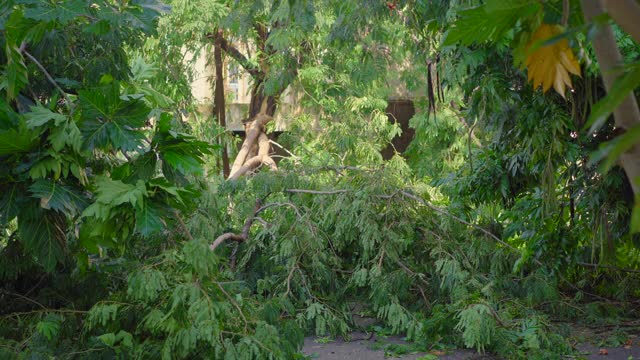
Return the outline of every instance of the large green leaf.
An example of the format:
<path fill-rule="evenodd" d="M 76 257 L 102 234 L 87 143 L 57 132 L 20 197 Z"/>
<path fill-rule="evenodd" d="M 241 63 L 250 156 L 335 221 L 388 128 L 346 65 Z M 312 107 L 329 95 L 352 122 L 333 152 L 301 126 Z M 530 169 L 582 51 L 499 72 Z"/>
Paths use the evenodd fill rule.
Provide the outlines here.
<path fill-rule="evenodd" d="M 179 134 L 175 134 L 177 137 L 170 136 L 159 145 L 158 150 L 163 161 L 179 172 L 185 175 L 192 174 L 201 174 L 203 170 L 201 166 L 204 162 L 203 156 L 211 154 L 212 145 L 202 141 L 198 141 L 191 138 Z"/>
<path fill-rule="evenodd" d="M 87 200 L 82 194 L 58 182 L 46 179 L 42 179 L 35 182 L 29 189 L 33 197 L 40 199 L 40 206 L 45 209 L 51 209 L 65 214 L 70 216 L 74 216 L 81 212 L 87 205 Z"/>
<path fill-rule="evenodd" d="M 89 91 L 80 91 L 79 96 L 82 113 L 82 118 L 79 124 L 79 128 L 85 139 L 85 147 L 91 150 L 96 148 L 105 149 L 115 148 L 124 151 L 138 150 L 142 145 L 145 135 L 140 129 L 145 126 L 150 109 L 139 98 L 130 96 L 120 96 L 120 88 L 118 82 L 114 83 Z"/>
<path fill-rule="evenodd" d="M 112 174 L 112 178 L 116 180 L 124 180 L 129 182 L 136 181 L 140 179 L 146 181 L 151 179 L 157 175 L 157 154 L 153 151 L 148 151 L 132 161 L 128 162 L 113 170 Z"/>
<path fill-rule="evenodd" d="M 21 188 L 18 184 L 11 184 L 7 185 L 3 185 L 0 189 L 0 226 L 10 221 L 17 216 L 20 208 L 19 205 L 21 199 L 24 195 Z"/>
<path fill-rule="evenodd" d="M 67 24 L 77 17 L 84 15 L 88 15 L 88 3 L 83 0 L 45 1 L 47 0 L 19 0 L 17 3 L 27 5 L 24 11 L 24 16 L 31 19 L 48 22 L 52 21 L 56 21 L 63 25 Z"/>
<path fill-rule="evenodd" d="M 31 106 L 31 112 L 24 114 L 26 120 L 26 124 L 29 129 L 33 129 L 44 125 L 48 123 L 49 121 L 54 120 L 54 124 L 58 126 L 64 122 L 67 118 L 65 115 L 53 112 L 50 110 L 40 105 L 36 106 Z"/>
<path fill-rule="evenodd" d="M 18 126 L 20 122 L 19 116 L 3 98 L 0 98 L 0 131 L 5 130 Z"/>
<path fill-rule="evenodd" d="M 66 219 L 64 215 L 54 211 L 41 209 L 37 204 L 33 203 L 22 208 L 18 217 L 18 231 L 19 237 L 27 251 L 33 255 L 37 262 L 43 266 L 47 272 L 52 272 L 56 264 L 63 259 L 66 245 Z"/>
<path fill-rule="evenodd" d="M 164 223 L 161 217 L 158 212 L 152 205 L 148 203 L 141 208 L 136 209 L 135 217 L 136 221 L 135 227 L 136 231 L 142 235 L 142 236 L 147 237 L 152 234 L 161 231 L 164 227 Z"/>
<path fill-rule="evenodd" d="M 0 155 L 4 155 L 16 153 L 21 153 L 30 151 L 35 146 L 37 134 L 24 128 L 19 129 L 11 129 L 3 131 L 0 131 Z"/>
<path fill-rule="evenodd" d="M 155 22 L 163 13 L 166 13 L 171 9 L 159 0 L 134 0 L 130 3 L 134 6 L 127 9 L 128 11 L 124 14 L 126 17 L 126 21 L 131 25 L 151 34 L 155 34 L 156 29 Z"/>
<path fill-rule="evenodd" d="M 144 206 L 144 198 L 147 192 L 144 181 L 140 180 L 134 185 L 132 184 L 127 184 L 118 180 L 113 180 L 103 176 L 101 176 L 96 179 L 96 200 L 101 203 L 116 206 L 126 203 L 130 203 L 134 207 L 140 207 Z"/>
<path fill-rule="evenodd" d="M 114 27 L 124 27 L 137 29 L 148 34 L 156 34 L 156 29 L 155 22 L 162 13 L 167 13 L 171 8 L 160 1 L 154 0 L 135 0 L 129 2 L 129 6 L 124 6 L 117 8 L 113 7 L 97 13 L 97 17 Z"/>
<path fill-rule="evenodd" d="M 98 253 L 99 249 L 98 246 L 108 247 L 110 248 L 116 246 L 116 241 L 115 237 L 120 235 L 114 221 L 112 220 L 104 221 L 92 218 L 87 221 L 85 220 L 80 226 L 78 242 L 91 253 Z"/>
<path fill-rule="evenodd" d="M 28 82 L 27 68 L 24 62 L 24 59 L 22 55 L 18 50 L 17 46 L 14 46 L 7 44 L 7 61 L 5 69 L 5 73 L 7 85 L 6 84 L 7 97 L 10 99 L 15 99 Z"/>
<path fill-rule="evenodd" d="M 459 12 L 460 17 L 455 23 L 454 27 L 447 33 L 443 43 L 444 46 L 453 45 L 459 43 L 467 45 L 489 41 L 495 41 L 501 39 L 506 33 L 514 27 L 519 20 L 536 14 L 541 8 L 540 3 L 532 0 L 517 0 L 513 1 L 491 0 L 484 5 Z"/>
<path fill-rule="evenodd" d="M 80 152 L 83 142 L 82 135 L 80 131 L 75 122 L 70 122 L 65 126 L 60 126 L 55 128 L 51 130 L 49 137 L 49 141 L 55 151 L 61 151 L 64 146 L 68 146 L 77 152 Z"/>

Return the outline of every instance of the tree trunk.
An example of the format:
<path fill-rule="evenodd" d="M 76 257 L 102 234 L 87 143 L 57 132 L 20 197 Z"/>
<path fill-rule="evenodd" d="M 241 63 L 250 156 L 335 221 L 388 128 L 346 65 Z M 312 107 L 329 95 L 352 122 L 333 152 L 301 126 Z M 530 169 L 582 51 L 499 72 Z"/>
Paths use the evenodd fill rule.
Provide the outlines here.
<path fill-rule="evenodd" d="M 214 95 L 214 106 L 213 113 L 216 117 L 220 126 L 224 129 L 226 129 L 226 111 L 224 89 L 223 64 L 222 55 L 221 40 L 223 36 L 222 30 L 218 30 L 216 34 L 214 50 L 214 56 L 216 79 Z M 228 178 L 230 174 L 229 158 L 228 155 L 227 146 L 223 138 L 220 142 L 222 148 L 222 168 L 224 177 Z"/>
<path fill-rule="evenodd" d="M 267 58 L 276 52 L 267 45 L 267 40 L 270 34 L 267 28 L 262 25 L 258 24 L 256 28 L 257 35 L 256 44 L 259 50 L 258 66 L 252 62 L 243 54 L 223 37 L 221 33 L 215 35 L 221 49 L 238 62 L 253 79 L 248 117 L 244 124 L 246 135 L 240 150 L 231 168 L 227 179 L 234 180 L 253 170 L 257 167 L 264 164 L 273 169 L 277 169 L 276 163 L 269 155 L 271 146 L 265 131 L 266 124 L 272 121 L 280 97 L 286 88 L 285 83 L 277 94 L 270 95 L 264 94 L 264 82 L 269 71 Z M 295 76 L 297 69 L 293 69 L 283 69 L 283 71 L 293 71 Z"/>
<path fill-rule="evenodd" d="M 617 68 L 623 64 L 622 57 L 616 43 L 612 28 L 608 25 L 603 25 L 599 30 L 592 41 L 596 57 L 600 67 L 606 90 L 610 91 L 617 77 Z M 629 95 L 614 112 L 615 126 L 625 131 L 635 126 L 640 125 L 640 111 L 634 94 L 630 93 Z M 620 156 L 619 161 L 626 173 L 634 193 L 636 196 L 640 195 L 640 184 L 637 182 L 640 177 L 640 146 L 636 145 L 629 151 Z M 612 1 L 600 0 L 581 0 L 585 21 L 591 21 L 596 17 L 605 13 L 604 3 L 612 4 Z"/>
<path fill-rule="evenodd" d="M 251 102 L 249 108 L 249 121 L 244 123 L 245 131 L 245 139 L 231 169 L 230 174 L 226 179 L 235 180 L 252 170 L 261 165 L 266 165 L 273 170 L 277 170 L 277 166 L 274 160 L 270 157 L 271 145 L 265 131 L 265 126 L 273 119 L 277 106 L 277 102 L 282 92 L 274 96 L 265 94 L 262 90 L 262 81 L 256 81 L 253 86 L 252 91 Z"/>

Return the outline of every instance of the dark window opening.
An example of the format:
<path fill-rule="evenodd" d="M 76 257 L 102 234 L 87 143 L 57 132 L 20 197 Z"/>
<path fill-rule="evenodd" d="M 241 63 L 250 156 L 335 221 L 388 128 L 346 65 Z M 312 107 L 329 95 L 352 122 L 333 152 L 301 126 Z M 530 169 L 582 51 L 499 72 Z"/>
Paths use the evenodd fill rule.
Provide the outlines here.
<path fill-rule="evenodd" d="M 386 160 L 390 159 L 394 154 L 394 150 L 402 154 L 407 148 L 413 139 L 415 134 L 415 130 L 409 127 L 409 120 L 415 115 L 415 108 L 413 102 L 410 100 L 389 100 L 386 112 L 388 118 L 391 123 L 398 123 L 402 131 L 401 135 L 392 139 L 391 144 L 381 151 L 383 158 Z"/>

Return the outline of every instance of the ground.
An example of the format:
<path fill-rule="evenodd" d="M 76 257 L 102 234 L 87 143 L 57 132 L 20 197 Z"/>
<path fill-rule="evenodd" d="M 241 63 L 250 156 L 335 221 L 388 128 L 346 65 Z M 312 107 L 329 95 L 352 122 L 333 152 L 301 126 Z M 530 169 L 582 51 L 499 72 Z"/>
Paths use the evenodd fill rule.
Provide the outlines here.
<path fill-rule="evenodd" d="M 305 338 L 303 352 L 312 359 L 325 360 L 380 360 L 399 359 L 406 360 L 431 359 L 427 357 L 428 353 L 411 353 L 396 357 L 385 357 L 384 347 L 389 344 L 396 345 L 408 345 L 399 337 L 377 338 L 366 340 L 345 341 L 341 339 L 332 339 L 313 337 Z M 631 335 L 632 345 L 625 347 L 598 347 L 597 344 L 584 343 L 577 346 L 579 352 L 570 359 L 607 360 L 640 360 L 640 337 Z M 449 360 L 488 360 L 497 358 L 487 354 L 483 355 L 471 350 L 454 350 L 440 355 L 436 359 Z M 353 333 L 351 338 L 362 339 L 366 338 L 365 334 L 359 333 Z"/>

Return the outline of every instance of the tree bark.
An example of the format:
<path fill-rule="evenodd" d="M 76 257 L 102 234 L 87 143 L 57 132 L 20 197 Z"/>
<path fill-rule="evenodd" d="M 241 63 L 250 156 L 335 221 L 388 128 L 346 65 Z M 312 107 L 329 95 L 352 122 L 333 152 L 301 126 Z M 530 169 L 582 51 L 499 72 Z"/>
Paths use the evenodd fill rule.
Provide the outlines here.
<path fill-rule="evenodd" d="M 253 78 L 248 117 L 244 123 L 246 135 L 240 150 L 226 178 L 230 180 L 235 180 L 264 163 L 272 169 L 277 169 L 276 163 L 269 155 L 271 146 L 266 135 L 265 128 L 266 124 L 272 120 L 276 110 L 278 101 L 286 86 L 275 95 L 267 95 L 264 91 L 264 84 L 268 71 L 266 57 L 272 55 L 265 45 L 269 34 L 265 27 L 257 27 L 258 36 L 257 45 L 260 50 L 261 56 L 258 60 L 259 66 L 255 65 L 244 55 L 227 41 L 223 36 L 219 36 L 220 48 L 239 63 Z"/>
<path fill-rule="evenodd" d="M 637 42 L 640 42 L 640 5 L 634 0 L 604 0 L 603 3 L 604 7 L 614 21 Z"/>
<path fill-rule="evenodd" d="M 617 46 L 613 32 L 609 25 L 604 25 L 599 30 L 592 41 L 596 57 L 600 67 L 606 90 L 609 92 L 618 76 L 618 67 L 623 65 L 623 59 Z M 614 112 L 615 126 L 625 131 L 635 126 L 640 125 L 640 111 L 634 94 L 631 92 Z M 640 184 L 637 183 L 640 176 L 640 146 L 636 145 L 629 151 L 620 156 L 619 162 L 625 171 L 635 195 L 640 195 Z M 586 22 L 592 21 L 597 16 L 605 13 L 605 3 L 610 5 L 616 1 L 598 0 L 581 0 L 582 9 Z"/>
<path fill-rule="evenodd" d="M 216 81 L 214 95 L 214 107 L 213 112 L 217 119 L 218 119 L 219 126 L 226 130 L 226 111 L 224 89 L 223 66 L 221 41 L 223 38 L 223 30 L 218 30 L 215 36 L 214 54 Z M 224 178 L 228 178 L 230 174 L 229 160 L 227 148 L 225 141 L 223 139 L 219 142 L 222 147 L 222 169 Z"/>
<path fill-rule="evenodd" d="M 264 131 L 264 126 L 273 118 L 263 114 L 259 114 L 251 123 L 244 142 L 237 156 L 230 173 L 229 180 L 237 180 L 238 178 L 262 164 L 269 166 L 273 170 L 277 169 L 275 162 L 269 155 L 271 149 L 269 140 Z M 255 145 L 258 149 L 256 156 L 248 156 Z"/>

